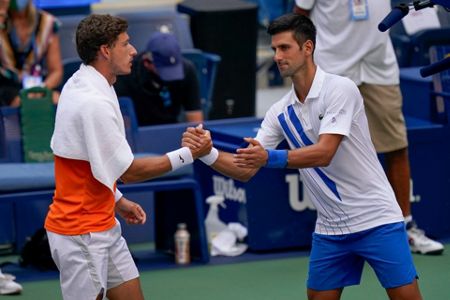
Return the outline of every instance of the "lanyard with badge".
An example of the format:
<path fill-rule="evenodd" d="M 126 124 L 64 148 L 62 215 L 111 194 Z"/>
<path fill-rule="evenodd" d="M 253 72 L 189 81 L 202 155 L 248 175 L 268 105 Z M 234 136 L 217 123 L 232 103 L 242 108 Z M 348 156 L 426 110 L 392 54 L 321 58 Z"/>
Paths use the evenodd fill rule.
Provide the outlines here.
<path fill-rule="evenodd" d="M 42 86 L 43 82 L 42 72 L 40 64 L 36 61 L 38 57 L 38 47 L 36 41 L 36 33 L 34 30 L 28 43 L 24 45 L 21 45 L 15 28 L 13 27 L 10 35 L 11 41 L 13 45 L 17 50 L 16 58 L 18 67 L 24 69 L 24 72 L 22 76 L 22 87 L 26 89 L 37 86 Z M 33 60 L 35 61 L 28 71 L 25 67 L 27 58 L 32 52 L 33 56 Z"/>
<path fill-rule="evenodd" d="M 369 14 L 367 0 L 349 0 L 349 3 L 351 20 L 356 21 L 363 20 L 367 20 L 369 16 Z"/>
<path fill-rule="evenodd" d="M 22 86 L 25 90 L 32 87 L 41 86 L 43 85 L 43 79 L 41 65 L 38 63 L 34 63 L 31 67 L 28 73 L 24 73 L 22 79 Z M 34 53 L 34 57 L 36 61 L 37 55 L 37 48 L 35 44 L 35 40 L 33 35 L 32 45 L 32 49 Z"/>

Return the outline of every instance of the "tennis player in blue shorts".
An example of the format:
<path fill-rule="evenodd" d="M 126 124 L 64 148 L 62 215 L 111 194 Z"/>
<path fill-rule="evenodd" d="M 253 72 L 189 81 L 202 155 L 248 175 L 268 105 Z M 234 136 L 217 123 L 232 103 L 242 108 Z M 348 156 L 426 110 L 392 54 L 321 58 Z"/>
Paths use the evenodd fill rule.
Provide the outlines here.
<path fill-rule="evenodd" d="M 282 76 L 292 78 L 292 89 L 267 111 L 256 138 L 245 138 L 250 147 L 238 149 L 233 155 L 213 148 L 209 154 L 200 158 L 203 162 L 224 175 L 246 182 L 262 167 L 298 169 L 305 187 L 318 212 L 312 244 L 307 285 L 308 299 L 340 299 L 344 287 L 359 284 L 365 261 L 372 267 L 390 299 L 397 299 L 422 300 L 417 281 L 417 275 L 410 252 L 402 214 L 394 194 L 376 154 L 370 135 L 362 97 L 356 85 L 349 79 L 324 72 L 313 60 L 315 45 L 316 29 L 308 17 L 294 14 L 286 14 L 273 21 L 268 28 L 274 53 L 274 59 Z M 210 132 L 200 126 L 188 128 L 183 135 L 183 145 L 192 148 L 201 147 L 201 137 L 210 136 Z M 291 150 L 275 150 L 281 140 L 287 140 Z"/>

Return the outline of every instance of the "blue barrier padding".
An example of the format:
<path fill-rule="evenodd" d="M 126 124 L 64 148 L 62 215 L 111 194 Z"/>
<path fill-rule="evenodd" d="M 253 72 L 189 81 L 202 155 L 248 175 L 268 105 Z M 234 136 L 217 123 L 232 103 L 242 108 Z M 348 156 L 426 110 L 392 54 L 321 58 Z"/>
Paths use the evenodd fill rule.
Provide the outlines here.
<path fill-rule="evenodd" d="M 15 192 L 31 190 L 39 190 L 53 188 L 55 187 L 54 178 L 54 162 L 49 162 L 47 163 L 6 163 L 0 164 L 0 193 L 9 192 Z M 169 172 L 158 178 L 165 178 L 185 176 L 189 176 L 193 174 L 193 165 L 189 165 L 171 172 Z M 156 154 L 144 153 L 139 153 L 134 156 L 136 157 L 153 156 Z"/>
<path fill-rule="evenodd" d="M 0 164 L 0 192 L 17 191 L 24 190 L 54 188 L 54 164 L 50 162 L 48 163 L 8 163 Z"/>

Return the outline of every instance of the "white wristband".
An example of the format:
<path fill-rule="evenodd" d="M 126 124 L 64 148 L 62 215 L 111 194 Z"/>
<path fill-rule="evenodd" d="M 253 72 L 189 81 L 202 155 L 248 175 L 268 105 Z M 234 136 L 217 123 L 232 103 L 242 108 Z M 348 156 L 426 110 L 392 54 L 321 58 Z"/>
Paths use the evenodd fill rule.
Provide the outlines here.
<path fill-rule="evenodd" d="M 169 159 L 171 164 L 172 170 L 173 171 L 182 167 L 189 164 L 193 163 L 193 159 L 192 154 L 189 148 L 187 147 L 182 147 L 180 149 L 166 153 Z"/>
<path fill-rule="evenodd" d="M 120 190 L 116 188 L 115 195 L 115 202 L 119 201 L 122 197 L 123 195 L 120 191 Z"/>
<path fill-rule="evenodd" d="M 204 156 L 199 158 L 202 162 L 209 166 L 215 163 L 218 158 L 219 154 L 219 151 L 215 148 L 213 147 L 210 152 L 210 153 Z"/>

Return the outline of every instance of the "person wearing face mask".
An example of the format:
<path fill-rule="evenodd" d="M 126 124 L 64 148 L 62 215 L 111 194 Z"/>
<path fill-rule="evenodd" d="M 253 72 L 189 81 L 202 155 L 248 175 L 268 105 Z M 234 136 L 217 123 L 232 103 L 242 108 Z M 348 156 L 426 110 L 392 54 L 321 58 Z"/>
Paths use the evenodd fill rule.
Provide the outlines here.
<path fill-rule="evenodd" d="M 63 71 L 58 33 L 60 22 L 52 15 L 36 8 L 31 0 L 0 0 L 0 105 L 16 107 L 20 105 L 19 91 L 23 88 L 27 88 L 38 85 L 46 87 L 53 90 L 61 83 Z M 56 105 L 60 93 L 53 91 L 53 101 Z"/>
<path fill-rule="evenodd" d="M 176 37 L 170 33 L 157 32 L 151 35 L 145 51 L 136 56 L 134 60 L 131 74 L 119 77 L 114 87 L 118 96 L 127 96 L 132 99 L 136 112 L 139 126 L 177 123 L 180 112 L 184 109 L 184 119 L 188 122 L 203 122 L 203 114 L 201 108 L 200 89 L 195 67 L 193 63 L 183 57 Z"/>

